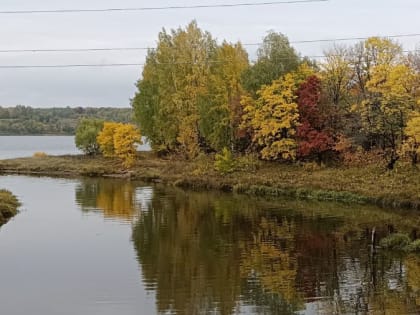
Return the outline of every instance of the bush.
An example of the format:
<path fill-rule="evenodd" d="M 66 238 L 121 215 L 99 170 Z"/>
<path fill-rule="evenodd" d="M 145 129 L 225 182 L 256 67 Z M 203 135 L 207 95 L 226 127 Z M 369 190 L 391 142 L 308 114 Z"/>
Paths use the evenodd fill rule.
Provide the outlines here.
<path fill-rule="evenodd" d="M 222 154 L 217 154 L 216 153 L 214 166 L 217 171 L 223 175 L 225 175 L 234 172 L 236 168 L 236 164 L 237 164 L 231 152 L 226 148 L 224 148 L 221 153 Z"/>
<path fill-rule="evenodd" d="M 97 141 L 97 137 L 99 133 L 102 129 L 104 124 L 102 120 L 93 119 L 89 119 L 85 118 L 80 121 L 77 126 L 76 130 L 75 139 L 76 147 L 88 155 L 94 155 L 100 153 L 99 146 Z"/>
<path fill-rule="evenodd" d="M 410 243 L 405 249 L 406 251 L 411 252 L 420 253 L 420 239 L 416 240 Z"/>
<path fill-rule="evenodd" d="M 241 171 L 251 172 L 255 172 L 260 168 L 262 163 L 259 159 L 258 156 L 252 154 L 248 154 L 246 155 L 240 156 L 236 161 L 236 169 L 237 169 Z"/>
<path fill-rule="evenodd" d="M 43 158 L 49 156 L 44 152 L 35 152 L 33 155 L 33 157 L 38 158 Z"/>
<path fill-rule="evenodd" d="M 109 122 L 104 122 L 103 129 L 98 133 L 97 140 L 100 150 L 105 157 L 116 157 L 121 159 L 124 167 L 129 168 L 135 164 L 137 149 L 136 151 L 137 144 L 142 144 L 140 131 L 133 124 L 128 124 Z"/>
<path fill-rule="evenodd" d="M 0 190 L 0 224 L 4 223 L 10 218 L 17 214 L 17 208 L 18 208 L 20 204 L 18 200 L 13 194 L 6 190 Z"/>
<path fill-rule="evenodd" d="M 407 246 L 411 243 L 411 241 L 408 235 L 400 233 L 397 233 L 389 235 L 380 241 L 380 246 L 386 249 L 397 250 L 405 250 Z"/>

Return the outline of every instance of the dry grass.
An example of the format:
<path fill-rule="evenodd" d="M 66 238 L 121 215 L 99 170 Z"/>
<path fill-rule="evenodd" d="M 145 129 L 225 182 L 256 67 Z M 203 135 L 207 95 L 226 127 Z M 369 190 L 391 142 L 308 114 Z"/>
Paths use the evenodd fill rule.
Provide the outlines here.
<path fill-rule="evenodd" d="M 4 224 L 5 223 L 12 217 L 17 214 L 17 209 L 20 205 L 16 197 L 10 192 L 6 190 L 0 190 L 0 225 Z"/>
<path fill-rule="evenodd" d="M 126 171 L 118 160 L 100 157 L 66 156 L 57 157 L 49 156 L 39 159 L 33 158 L 17 159 L 0 161 L 0 172 L 8 173 L 35 174 L 53 176 L 105 176 L 126 177 L 148 181 L 156 181 L 194 188 L 212 188 L 253 194 L 268 195 L 287 195 L 303 198 L 323 200 L 333 200 L 368 203 L 373 203 L 389 207 L 420 208 L 420 171 L 408 165 L 400 165 L 393 171 L 386 171 L 383 167 L 372 164 L 361 167 L 319 167 L 312 165 L 304 165 L 246 161 L 233 173 L 223 176 L 214 170 L 214 156 L 201 156 L 195 161 L 186 161 L 176 157 L 158 158 L 152 153 L 140 153 L 134 167 Z"/>

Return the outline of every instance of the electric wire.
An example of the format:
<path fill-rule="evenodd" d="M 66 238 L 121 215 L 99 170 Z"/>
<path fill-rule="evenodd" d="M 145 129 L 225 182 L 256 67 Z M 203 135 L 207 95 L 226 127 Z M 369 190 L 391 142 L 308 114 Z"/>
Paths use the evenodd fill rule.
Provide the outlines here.
<path fill-rule="evenodd" d="M 0 11 L 0 14 L 44 14 L 67 13 L 83 13 L 106 12 L 118 12 L 141 11 L 150 11 L 173 10 L 196 9 L 219 8 L 245 7 L 258 6 L 270 6 L 290 4 L 304 4 L 322 2 L 327 2 L 330 0 L 290 0 L 288 1 L 280 1 L 258 2 L 233 3 L 223 4 L 215 4 L 193 5 L 164 6 L 160 7 L 138 7 L 124 8 L 82 9 L 65 9 L 31 10 L 20 10 Z"/>
<path fill-rule="evenodd" d="M 111 47 L 97 48 L 93 47 L 91 48 L 61 48 L 53 49 L 55 48 L 41 49 L 37 48 L 27 49 L 0 49 L 0 53 L 36 53 L 59 52 L 92 52 L 99 51 L 97 52 L 106 51 L 128 51 L 151 50 L 155 49 L 151 47 Z M 348 37 L 325 39 L 301 40 L 294 41 L 290 41 L 290 44 L 319 43 L 317 42 L 337 42 L 342 41 L 361 40 L 365 40 L 372 37 L 391 38 L 396 38 L 419 37 L 420 33 L 413 33 L 411 34 L 385 35 L 375 35 L 363 37 Z M 241 46 L 258 46 L 264 43 L 245 43 Z"/>

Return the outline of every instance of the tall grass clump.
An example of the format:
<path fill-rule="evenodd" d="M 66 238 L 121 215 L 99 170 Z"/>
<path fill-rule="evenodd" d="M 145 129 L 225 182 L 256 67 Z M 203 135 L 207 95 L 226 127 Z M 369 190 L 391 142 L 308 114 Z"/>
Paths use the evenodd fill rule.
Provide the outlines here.
<path fill-rule="evenodd" d="M 17 198 L 10 192 L 6 190 L 0 190 L 0 225 L 3 224 L 12 217 L 17 214 L 17 208 L 18 208 L 20 204 Z"/>
<path fill-rule="evenodd" d="M 224 148 L 220 154 L 216 154 L 215 159 L 214 166 L 217 171 L 223 175 L 226 175 L 235 171 L 236 169 L 236 162 L 231 151 L 230 151 L 226 148 Z"/>

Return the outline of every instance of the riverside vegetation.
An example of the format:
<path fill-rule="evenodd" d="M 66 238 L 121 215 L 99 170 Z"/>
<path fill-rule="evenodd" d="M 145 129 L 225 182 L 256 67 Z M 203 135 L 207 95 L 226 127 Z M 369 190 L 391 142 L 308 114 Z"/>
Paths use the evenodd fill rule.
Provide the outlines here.
<path fill-rule="evenodd" d="M 6 190 L 0 189 L 0 226 L 7 222 L 8 220 L 17 214 L 17 209 L 20 205 L 18 199 L 10 192 Z"/>
<path fill-rule="evenodd" d="M 224 41 L 221 45 L 193 22 L 184 28 L 159 33 L 157 48 L 149 51 L 141 78 L 137 83 L 138 91 L 132 100 L 135 121 L 153 149 L 152 153 L 136 154 L 133 148 L 140 140 L 140 131 L 132 125 L 114 124 L 86 119 L 81 121 L 76 136 L 76 144 L 89 155 L 85 157 L 49 157 L 0 161 L 0 170 L 4 172 L 30 173 L 63 175 L 120 176 L 157 181 L 198 188 L 217 188 L 252 194 L 277 196 L 282 195 L 305 198 L 380 204 L 386 206 L 420 208 L 420 178 L 417 166 L 420 147 L 420 53 L 406 55 L 401 45 L 390 39 L 373 37 L 352 46 L 336 46 L 325 53 L 325 58 L 318 62 L 299 55 L 282 33 L 269 32 L 258 51 L 258 59 L 252 64 L 240 42 L 233 44 Z"/>

